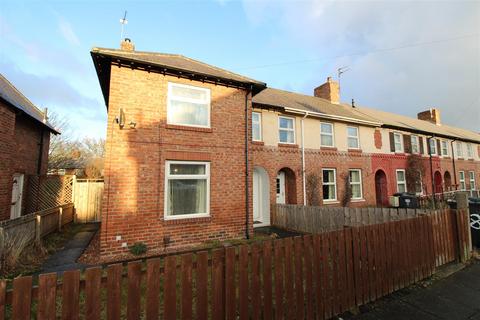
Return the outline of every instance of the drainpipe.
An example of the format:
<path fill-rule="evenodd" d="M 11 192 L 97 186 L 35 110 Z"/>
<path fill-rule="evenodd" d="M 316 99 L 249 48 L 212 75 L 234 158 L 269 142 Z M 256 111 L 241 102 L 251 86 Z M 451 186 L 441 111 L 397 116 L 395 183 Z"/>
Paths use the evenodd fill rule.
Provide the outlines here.
<path fill-rule="evenodd" d="M 452 158 L 453 172 L 454 178 L 455 190 L 457 190 L 457 178 L 456 171 L 455 156 L 454 147 L 453 145 L 456 140 L 452 140 L 451 142 Z"/>
<path fill-rule="evenodd" d="M 435 189 L 433 173 L 433 168 L 432 157 L 431 148 L 430 144 L 431 140 L 434 136 L 430 136 L 432 137 L 427 137 L 427 145 L 429 156 L 430 171 L 431 177 L 432 195 L 433 205 L 434 203 L 434 208 L 436 208 L 435 193 Z"/>
<path fill-rule="evenodd" d="M 40 175 L 42 170 L 43 155 L 44 141 L 44 131 L 45 131 L 42 127 L 40 134 L 39 151 L 37 167 L 37 174 Z"/>
<path fill-rule="evenodd" d="M 306 192 L 306 177 L 305 158 L 305 154 L 304 135 L 304 120 L 308 117 L 309 113 L 305 111 L 305 114 L 301 120 L 301 136 L 302 146 L 301 144 L 302 152 L 302 170 L 303 190 L 303 205 L 305 206 L 307 205 Z"/>
<path fill-rule="evenodd" d="M 248 97 L 253 91 L 253 86 L 251 85 L 249 89 L 247 89 L 245 96 L 245 168 L 246 172 L 245 177 L 245 195 L 246 193 L 245 202 L 246 209 L 245 214 L 245 235 L 246 239 L 250 239 L 249 230 L 249 152 L 248 148 L 249 144 L 249 125 L 248 121 L 249 117 L 248 108 Z"/>

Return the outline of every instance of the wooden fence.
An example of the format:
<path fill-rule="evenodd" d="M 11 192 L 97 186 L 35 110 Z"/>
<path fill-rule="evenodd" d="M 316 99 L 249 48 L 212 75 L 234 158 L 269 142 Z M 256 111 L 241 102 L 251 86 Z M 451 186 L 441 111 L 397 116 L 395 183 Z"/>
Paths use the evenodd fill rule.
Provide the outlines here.
<path fill-rule="evenodd" d="M 150 259 L 145 262 L 131 262 L 127 265 L 113 264 L 104 269 L 97 267 L 87 269 L 82 276 L 79 270 L 65 272 L 61 280 L 54 274 L 39 275 L 37 286 L 31 276 L 14 279 L 12 284 L 0 280 L 0 318 L 27 319 L 35 315 L 40 319 L 124 319 L 238 319 L 326 319 L 355 307 L 372 301 L 432 275 L 436 266 L 448 263 L 452 258 L 464 261 L 468 258 L 468 235 L 467 210 L 444 210 L 427 215 L 379 224 L 352 227 L 325 233 L 218 249 Z M 446 237 L 443 225 L 453 229 L 453 237 Z"/>
<path fill-rule="evenodd" d="M 73 198 L 75 206 L 77 222 L 83 223 L 97 221 L 101 221 L 101 213 L 104 184 L 103 180 L 79 179 L 74 181 Z"/>
<path fill-rule="evenodd" d="M 0 221 L 0 260 L 3 255 L 3 249 L 6 241 L 15 241 L 19 236 L 23 237 L 22 241 L 28 242 L 39 241 L 47 235 L 55 231 L 60 230 L 62 226 L 73 221 L 74 217 L 74 208 L 71 203 L 33 213 L 12 220 Z"/>
<path fill-rule="evenodd" d="M 368 225 L 401 220 L 424 214 L 432 211 L 420 209 L 378 208 L 360 208 L 338 207 L 321 207 L 294 205 L 274 204 L 272 207 L 272 224 L 278 227 L 303 232 L 314 233 L 330 231 L 342 229 L 347 226 L 355 226 Z"/>

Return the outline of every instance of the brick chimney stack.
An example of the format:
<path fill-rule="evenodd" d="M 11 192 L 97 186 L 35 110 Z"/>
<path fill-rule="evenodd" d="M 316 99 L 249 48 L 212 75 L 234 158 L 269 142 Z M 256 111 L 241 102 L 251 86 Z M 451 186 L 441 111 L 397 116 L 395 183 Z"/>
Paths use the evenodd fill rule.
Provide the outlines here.
<path fill-rule="evenodd" d="M 441 125 L 440 112 L 438 109 L 434 108 L 430 108 L 429 110 L 424 111 L 417 114 L 417 118 L 420 120 L 428 121 L 432 123 L 437 125 Z"/>
<path fill-rule="evenodd" d="M 336 81 L 332 80 L 332 78 L 328 76 L 327 81 L 327 82 L 314 89 L 314 96 L 320 98 L 322 98 L 328 100 L 332 103 L 337 104 L 339 104 L 340 100 L 340 92 L 339 83 Z"/>
<path fill-rule="evenodd" d="M 126 51 L 134 51 L 135 49 L 135 47 L 133 43 L 130 38 L 125 38 L 125 39 L 121 41 L 120 48 L 121 50 Z"/>

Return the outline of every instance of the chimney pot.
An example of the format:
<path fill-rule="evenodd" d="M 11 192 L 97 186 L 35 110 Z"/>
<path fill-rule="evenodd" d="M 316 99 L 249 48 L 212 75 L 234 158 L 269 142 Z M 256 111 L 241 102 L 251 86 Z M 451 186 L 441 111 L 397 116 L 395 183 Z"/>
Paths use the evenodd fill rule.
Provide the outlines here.
<path fill-rule="evenodd" d="M 133 42 L 128 38 L 124 38 L 126 39 L 122 40 L 120 46 L 121 50 L 126 51 L 133 51 L 135 50 L 135 46 Z"/>
<path fill-rule="evenodd" d="M 322 98 L 328 100 L 332 103 L 337 104 L 339 104 L 340 100 L 339 84 L 338 82 L 333 80 L 332 77 L 327 77 L 327 82 L 314 89 L 314 96 L 320 98 Z"/>

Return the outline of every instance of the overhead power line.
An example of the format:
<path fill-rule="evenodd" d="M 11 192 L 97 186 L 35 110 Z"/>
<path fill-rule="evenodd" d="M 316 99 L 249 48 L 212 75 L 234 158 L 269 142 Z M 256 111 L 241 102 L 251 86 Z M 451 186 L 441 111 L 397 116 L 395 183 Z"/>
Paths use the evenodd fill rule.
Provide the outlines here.
<path fill-rule="evenodd" d="M 480 33 L 473 34 L 460 36 L 438 40 L 408 44 L 394 47 L 382 48 L 374 49 L 367 51 L 362 51 L 355 53 L 343 54 L 334 56 L 311 59 L 298 60 L 282 62 L 271 64 L 254 66 L 250 67 L 243 67 L 236 70 L 246 70 L 266 68 L 273 67 L 314 62 L 325 60 L 337 59 L 338 58 L 348 57 L 378 53 L 404 49 L 409 48 L 441 43 L 466 39 L 480 36 Z"/>

